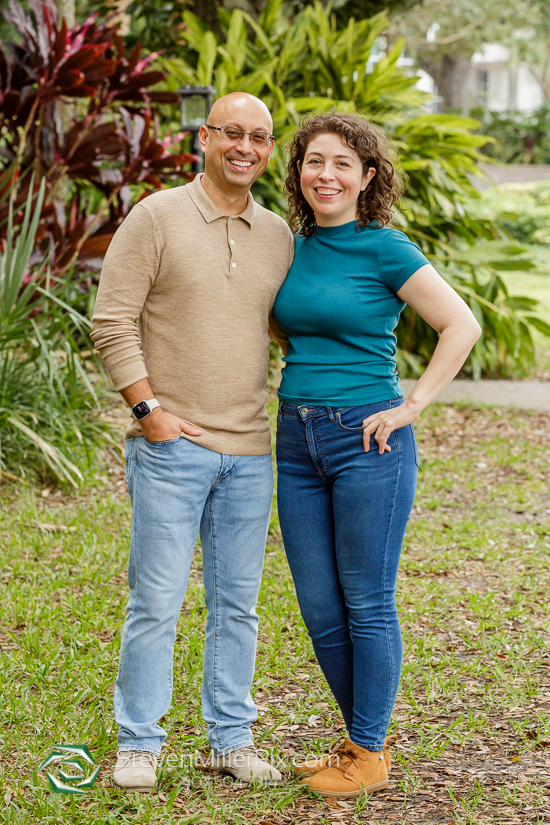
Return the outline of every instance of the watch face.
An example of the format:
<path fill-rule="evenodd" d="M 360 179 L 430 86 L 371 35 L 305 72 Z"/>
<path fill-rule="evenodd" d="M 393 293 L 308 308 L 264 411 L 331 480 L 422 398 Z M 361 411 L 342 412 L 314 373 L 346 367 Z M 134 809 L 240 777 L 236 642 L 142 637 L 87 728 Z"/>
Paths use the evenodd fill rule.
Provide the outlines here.
<path fill-rule="evenodd" d="M 142 419 L 148 415 L 151 411 L 146 401 L 142 401 L 135 405 L 132 409 L 135 416 L 138 420 Z"/>

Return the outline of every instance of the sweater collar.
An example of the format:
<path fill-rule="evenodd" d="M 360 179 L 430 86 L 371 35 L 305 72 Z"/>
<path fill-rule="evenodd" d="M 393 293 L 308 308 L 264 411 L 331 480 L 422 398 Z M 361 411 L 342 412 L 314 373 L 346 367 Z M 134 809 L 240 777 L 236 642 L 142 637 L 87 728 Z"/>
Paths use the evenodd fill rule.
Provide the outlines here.
<path fill-rule="evenodd" d="M 219 210 L 207 195 L 201 182 L 204 173 L 199 173 L 187 187 L 192 200 L 206 222 L 210 223 L 222 217 L 228 217 L 224 213 Z M 252 194 L 249 192 L 246 206 L 243 212 L 236 216 L 229 216 L 229 217 L 242 218 L 252 228 L 255 216 L 255 203 Z"/>

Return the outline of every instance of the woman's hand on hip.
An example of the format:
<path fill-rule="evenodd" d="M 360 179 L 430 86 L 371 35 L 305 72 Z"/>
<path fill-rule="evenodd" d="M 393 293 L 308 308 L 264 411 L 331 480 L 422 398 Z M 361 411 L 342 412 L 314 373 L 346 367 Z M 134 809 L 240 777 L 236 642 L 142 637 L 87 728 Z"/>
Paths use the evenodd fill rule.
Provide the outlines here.
<path fill-rule="evenodd" d="M 373 433 L 379 449 L 379 453 L 382 454 L 386 451 L 391 453 L 391 448 L 387 443 L 388 438 L 394 430 L 404 427 L 414 422 L 418 417 L 419 412 L 415 410 L 412 405 L 405 401 L 402 405 L 375 413 L 362 421 L 364 451 L 369 453 L 370 443 L 370 438 Z"/>

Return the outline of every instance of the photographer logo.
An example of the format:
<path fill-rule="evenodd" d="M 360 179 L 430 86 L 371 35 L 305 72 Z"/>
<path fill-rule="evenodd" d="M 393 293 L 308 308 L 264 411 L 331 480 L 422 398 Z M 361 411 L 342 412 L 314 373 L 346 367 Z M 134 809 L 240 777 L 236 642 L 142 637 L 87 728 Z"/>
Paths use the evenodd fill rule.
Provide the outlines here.
<path fill-rule="evenodd" d="M 46 774 L 50 786 L 53 792 L 58 793 L 83 795 L 94 785 L 102 766 L 94 767 L 95 763 L 91 753 L 85 745 L 55 745 L 51 752 L 40 766 L 39 771 L 50 767 Z"/>

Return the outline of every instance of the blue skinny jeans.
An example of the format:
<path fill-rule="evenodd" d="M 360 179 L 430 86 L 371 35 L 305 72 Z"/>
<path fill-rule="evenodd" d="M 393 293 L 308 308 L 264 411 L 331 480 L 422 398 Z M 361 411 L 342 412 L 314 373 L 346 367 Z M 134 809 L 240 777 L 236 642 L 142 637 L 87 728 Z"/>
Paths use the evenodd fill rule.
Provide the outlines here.
<path fill-rule="evenodd" d="M 300 606 L 319 663 L 342 712 L 351 741 L 371 751 L 382 751 L 398 687 L 402 662 L 402 642 L 395 600 L 396 580 L 403 539 L 415 496 L 418 455 L 412 424 L 394 431 L 388 441 L 391 452 L 380 455 L 373 435 L 368 454 L 363 450 L 362 421 L 373 413 L 402 404 L 402 397 L 388 401 L 347 408 L 314 407 L 279 404 L 277 442 L 278 488 L 278 510 L 283 539 Z"/>

